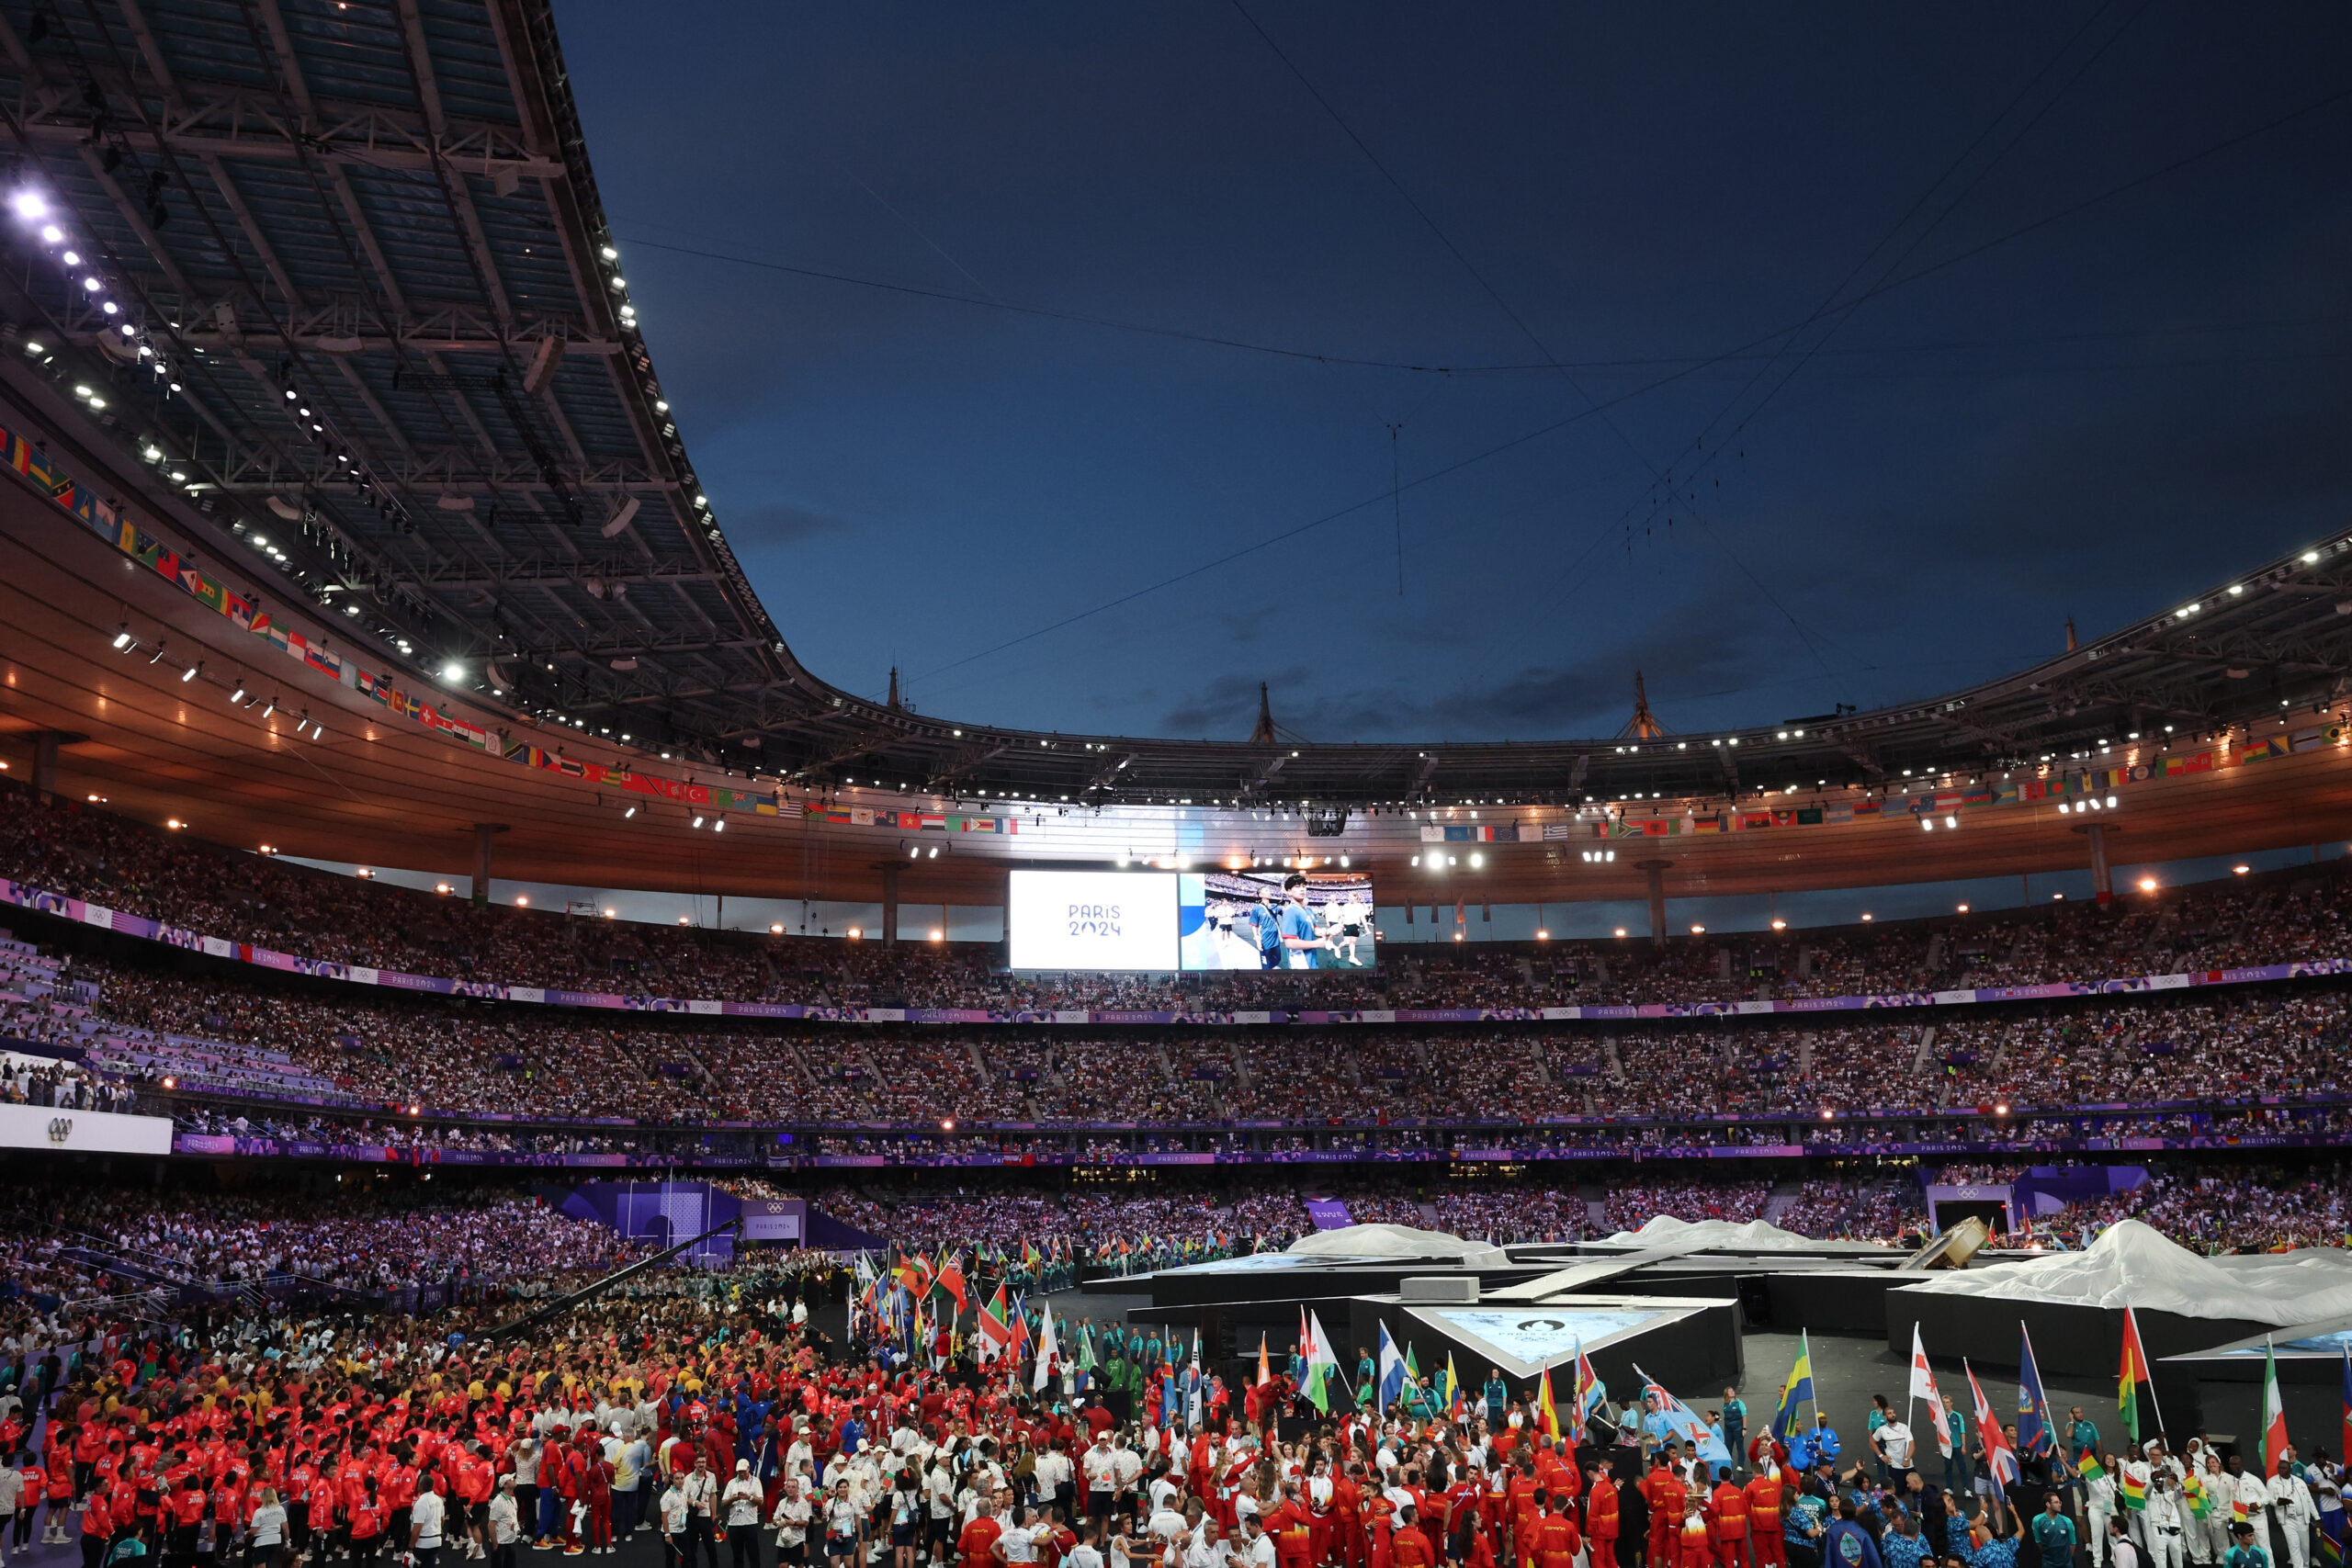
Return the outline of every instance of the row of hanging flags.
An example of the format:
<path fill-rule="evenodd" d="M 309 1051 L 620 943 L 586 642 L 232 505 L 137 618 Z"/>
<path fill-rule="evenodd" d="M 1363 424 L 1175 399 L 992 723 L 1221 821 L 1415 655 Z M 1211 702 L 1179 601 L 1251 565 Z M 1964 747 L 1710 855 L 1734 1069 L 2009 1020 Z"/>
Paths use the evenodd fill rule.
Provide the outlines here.
<path fill-rule="evenodd" d="M 856 1311 L 866 1325 L 889 1333 L 938 1371 L 970 1345 L 982 1363 L 1001 1361 L 1016 1382 L 1024 1359 L 1032 1363 L 1032 1388 L 1042 1392 L 1055 1377 L 1068 1377 L 1082 1392 L 1100 1364 L 1090 1328 L 1082 1324 L 1075 1347 L 1062 1344 L 1048 1304 L 1035 1311 L 1002 1280 L 976 1315 L 972 1337 L 961 1334 L 960 1318 L 973 1302 L 960 1250 L 944 1251 L 936 1266 L 923 1254 L 899 1252 L 885 1269 L 861 1251 L 855 1261 Z M 2028 1329 L 2022 1322 L 2014 1445 L 1999 1411 L 1963 1358 L 1970 1404 L 1965 1418 L 2002 1483 L 2020 1481 L 2022 1454 L 2073 1467 L 2087 1483 L 2107 1476 L 2095 1448 L 2071 1455 L 2041 1376 Z M 1543 1435 L 1581 1444 L 1608 1395 L 1579 1339 L 1569 1360 L 1569 1398 L 1557 1401 L 1548 1364 L 1540 1372 L 1533 1416 Z M 2124 1309 L 2116 1401 L 2122 1429 L 2134 1444 L 2165 1430 L 2150 1363 L 2132 1308 Z M 1318 1313 L 1301 1305 L 1297 1335 L 1302 1393 L 1324 1416 L 1357 1403 L 1362 1392 L 1350 1387 Z M 1801 1331 L 1799 1348 L 1776 1404 L 1770 1433 L 1793 1451 L 1808 1434 L 1807 1412 L 1818 1410 L 1808 1334 Z M 1680 1438 L 1711 1463 L 1731 1464 L 1722 1434 L 1635 1363 L 1644 1395 Z M 1383 1411 L 1422 1399 L 1413 1346 L 1399 1349 L 1385 1323 L 1378 1325 L 1375 1406 Z M 1954 1454 L 1954 1435 L 1916 1322 L 1907 1382 L 1906 1424 L 1925 1400 L 1936 1447 L 1946 1460 Z M 2266 1337 L 2260 1436 L 2263 1476 L 2276 1476 L 2290 1442 L 2273 1348 Z M 1420 1415 L 1466 1419 L 1468 1400 L 1449 1352 Z M 1197 1329 L 1187 1366 L 1176 1378 L 1174 1391 L 1196 1422 L 1206 1386 Z M 2217 1498 L 2194 1472 L 2183 1483 L 2184 1501 L 2199 1519 L 2226 1505 L 2239 1520 L 2247 1517 L 2235 1494 Z M 1044 1253 L 1024 1240 L 1019 1265 L 1033 1275 L 1047 1262 L 1075 1260 L 1076 1249 L 1067 1241 L 1049 1242 Z M 2352 1342 L 2342 1347 L 2341 1414 L 2346 1450 L 2352 1452 Z M 2145 1481 L 2127 1468 L 2115 1481 L 2119 1506 L 2125 1511 L 2145 1510 Z M 1263 1387 L 1272 1377 L 1267 1340 L 1261 1336 L 1254 1381 Z M 993 1262 L 1001 1274 L 1012 1260 L 1000 1250 Z M 939 1322 L 940 1297 L 948 1304 L 947 1322 Z"/>
<path fill-rule="evenodd" d="M 1963 1358 L 1970 1404 L 1964 1419 L 2004 1484 L 2020 1480 L 2020 1456 L 2040 1456 L 2075 1470 L 2087 1482 L 2108 1475 L 2095 1448 L 2067 1455 L 2065 1432 L 2051 1405 L 2026 1325 L 2022 1323 L 2014 1445 L 2008 1438 L 2002 1415 Z M 2161 1435 L 2165 1428 L 2153 1383 L 2152 1369 L 2132 1308 L 2124 1309 L 2116 1401 L 2120 1425 L 2133 1444 Z M 1817 1408 L 1808 1336 L 1801 1331 L 1799 1350 L 1781 1391 L 1771 1425 L 1772 1436 L 1793 1450 L 1808 1429 L 1807 1408 Z M 1915 1322 L 1907 1388 L 1906 1424 L 1922 1400 L 1928 1404 L 1936 1447 L 1946 1460 L 1954 1454 L 1954 1435 L 1944 1416 L 1943 1400 Z M 2260 1445 L 2264 1477 L 2278 1474 L 2289 1439 L 2273 1348 L 2266 1336 Z M 2206 1518 L 2215 1507 L 2233 1507 L 2237 1520 L 2247 1517 L 2242 1503 L 2212 1495 L 2194 1472 L 2183 1483 L 2184 1500 L 2197 1517 Z M 2118 1505 L 2127 1512 L 2145 1509 L 2145 1480 L 2128 1470 L 2115 1479 Z M 2352 1343 L 2343 1348 L 2342 1409 L 2344 1436 L 2352 1440 Z"/>
<path fill-rule="evenodd" d="M 269 615 L 256 597 L 241 593 L 130 519 L 21 434 L 0 425 L 0 461 L 51 503 L 126 557 L 217 613 L 255 640 L 375 702 L 389 714 L 514 764 L 548 771 L 628 794 L 664 798 L 699 808 L 778 817 L 788 809 L 781 791 L 737 789 L 582 761 L 527 742 L 509 740 L 440 706 L 389 671 L 375 671 Z M 2352 727 L 2328 724 L 2184 755 L 2163 754 L 2139 763 L 1954 790 L 1928 790 L 1884 800 L 1825 803 L 1789 808 L 1734 808 L 1708 814 L 1573 821 L 1422 826 L 1419 838 L 1426 842 L 1519 842 L 1565 839 L 1680 836 L 1949 814 L 1987 807 L 2102 794 L 2154 779 L 2209 772 L 2344 743 Z M 898 830 L 1010 834 L 1018 831 L 1015 818 L 843 807 L 807 801 L 800 811 L 805 821 Z"/>
<path fill-rule="evenodd" d="M 1910 824 L 1920 818 L 1962 814 L 1987 807 L 2100 796 L 2154 780 L 2214 772 L 2327 747 L 2342 747 L 2352 735 L 2352 725 L 2332 724 L 2289 731 L 2232 750 L 2223 746 L 2181 755 L 2164 754 L 2131 765 L 2065 772 L 2031 779 L 1978 784 L 1963 789 L 1929 789 L 1878 799 L 1824 801 L 1791 807 L 1741 807 L 1675 816 L 1609 816 L 1554 823 L 1423 824 L 1419 834 L 1422 842 L 1522 842 L 1562 840 L 1654 838 L 1884 821 Z"/>
<path fill-rule="evenodd" d="M 981 1363 L 1000 1363 L 1009 1376 L 1018 1379 L 1023 1360 L 1031 1362 L 1032 1391 L 1043 1391 L 1053 1378 L 1066 1378 L 1080 1393 L 1089 1385 L 1100 1363 L 1091 1325 L 1081 1324 L 1076 1344 L 1066 1344 L 1046 1303 L 1031 1309 L 1023 1295 L 1001 1276 L 992 1295 L 977 1306 L 961 1249 L 942 1251 L 936 1265 L 924 1253 L 898 1251 L 885 1267 L 863 1251 L 855 1258 L 851 1332 L 891 1339 L 936 1372 L 970 1348 Z M 1043 1252 L 1024 1239 L 1017 1266 L 1033 1278 L 1047 1264 L 1075 1260 L 1067 1240 L 1049 1241 Z M 1001 1276 L 1009 1276 L 1016 1261 L 1000 1249 L 991 1259 L 984 1247 L 973 1249 L 973 1268 L 990 1263 Z M 1196 1332 L 1191 1364 L 1196 1401 L 1200 1385 L 1200 1347 Z M 960 1320 L 967 1310 L 975 1313 L 968 1335 Z"/>
<path fill-rule="evenodd" d="M 256 596 L 241 592 L 168 544 L 147 532 L 22 434 L 0 424 L 0 462 L 61 511 L 132 562 L 173 585 L 252 637 L 254 651 L 273 650 L 374 702 L 389 715 L 519 766 L 552 772 L 619 793 L 666 799 L 700 809 L 778 816 L 789 809 L 780 790 L 740 789 L 580 760 L 526 741 L 511 740 L 439 705 L 434 693 L 416 691 L 392 671 L 369 670 L 354 658 L 274 617 Z M 928 816 L 920 821 L 901 821 L 899 812 L 841 812 L 810 804 L 803 812 L 810 819 L 909 829 L 1011 833 L 1016 829 L 1012 818 Z"/>

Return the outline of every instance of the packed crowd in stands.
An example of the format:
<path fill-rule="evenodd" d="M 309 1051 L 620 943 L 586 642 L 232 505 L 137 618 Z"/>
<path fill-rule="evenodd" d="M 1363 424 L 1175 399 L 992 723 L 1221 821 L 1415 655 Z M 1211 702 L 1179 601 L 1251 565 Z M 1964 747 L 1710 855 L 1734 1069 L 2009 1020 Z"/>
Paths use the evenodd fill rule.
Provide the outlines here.
<path fill-rule="evenodd" d="M 26 1055 L 9 1055 L 0 1059 L 0 1103 L 55 1109 L 135 1113 L 139 1108 L 137 1089 L 128 1083 L 114 1081 L 76 1063 Z"/>
<path fill-rule="evenodd" d="M 2157 993 L 2011 1005 L 1990 1016 L 1946 1009 L 1930 1022 L 1773 1018 L 1622 1025 L 1289 1026 L 1266 1031 L 1174 1025 L 1124 1038 L 990 1027 L 782 1024 L 667 1013 L 607 1013 L 321 986 L 300 988 L 224 968 L 199 975 L 77 955 L 57 972 L 85 1001 L 16 1025 L 20 1055 L 62 1045 L 85 1066 L 19 1066 L 0 1078 L 0 1097 L 60 1091 L 100 1108 L 168 1077 L 184 1091 L 451 1115 L 526 1113 L 535 1120 L 772 1123 L 1232 1125 L 1341 1128 L 1424 1123 L 1722 1121 L 1704 1132 L 1584 1127 L 1556 1134 L 1566 1147 L 1788 1141 L 1767 1119 L 2016 1114 L 1998 1128 L 1999 1138 L 2041 1136 L 2027 1112 L 2043 1107 L 2340 1096 L 2351 1089 L 2352 994 L 2325 982 L 2223 992 Z M 1808 1141 L 1843 1138 L 1825 1123 Z"/>
<path fill-rule="evenodd" d="M 1761 1181 L 1708 1182 L 1687 1180 L 1672 1182 L 1640 1181 L 1619 1186 L 1610 1192 L 1604 1207 L 1603 1224 L 1610 1233 L 1635 1231 L 1653 1217 L 1663 1215 L 1691 1222 L 1718 1221 L 1739 1225 L 1764 1217 L 1770 1185 Z"/>
<path fill-rule="evenodd" d="M 71 803 L 42 806 L 28 790 L 0 788 L 0 876 L 197 931 L 322 959 L 480 981 L 647 995 L 834 1005 L 1201 1011 L 1282 1007 L 1496 1008 L 1749 1000 L 2012 985 L 2232 967 L 2342 954 L 2352 885 L 2334 870 L 2236 886 L 2189 887 L 2107 911 L 2069 903 L 1925 927 L 1891 922 L 1864 931 L 1750 933 L 1676 942 L 1659 953 L 1638 940 L 1546 943 L 1541 953 L 1396 944 L 1374 974 L 1229 974 L 1168 978 L 1015 975 L 995 968 L 995 950 L 639 925 L 542 910 L 500 908 L 317 872 L 271 857 L 209 845 Z"/>
<path fill-rule="evenodd" d="M 616 1269 L 637 1250 L 604 1225 L 565 1215 L 531 1196 L 498 1191 L 443 1197 L 427 1188 L 376 1192 L 353 1177 L 324 1195 L 278 1191 L 156 1194 L 122 1187 L 18 1185 L 0 1205 L 6 1250 L 0 1270 L 28 1289 L 70 1298 L 134 1292 L 160 1281 L 261 1284 L 284 1275 L 349 1292 L 377 1292 L 423 1283 L 508 1286 L 526 1280 L 583 1280 Z"/>
<path fill-rule="evenodd" d="M 2338 1166 L 2301 1172 L 2232 1167 L 2178 1165 L 2154 1167 L 2143 1186 L 2036 1217 L 2034 1231 L 2062 1244 L 2080 1245 L 2090 1235 L 2125 1218 L 2140 1219 L 2190 1250 L 2205 1253 L 2270 1251 L 2283 1247 L 2346 1246 L 2352 1237 L 2352 1173 Z"/>

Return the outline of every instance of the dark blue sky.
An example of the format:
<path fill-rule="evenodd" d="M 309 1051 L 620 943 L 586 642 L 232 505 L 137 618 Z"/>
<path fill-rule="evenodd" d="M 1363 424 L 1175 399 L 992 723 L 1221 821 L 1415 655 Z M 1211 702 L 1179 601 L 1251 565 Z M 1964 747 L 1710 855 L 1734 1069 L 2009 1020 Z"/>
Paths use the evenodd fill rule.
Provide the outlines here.
<path fill-rule="evenodd" d="M 1238 738 L 1267 680 L 1280 722 L 1314 739 L 1521 739 L 1614 732 L 1639 668 L 1661 718 L 1685 731 L 1901 700 L 2001 672 L 2130 618 L 2346 522 L 2352 490 L 2352 20 L 2340 4 L 2221 7 L 2163 0 L 1958 8 L 1396 6 L 1374 4 L 974 6 L 728 5 L 561 0 L 558 14 L 603 193 L 658 369 L 721 521 L 795 651 L 823 677 L 877 697 L 895 661 L 924 712 L 1037 728 Z M 1350 359 L 1488 368 L 1444 375 L 1301 359 L 813 279 L 695 251 Z M 1185 572 L 1185 580 L 1011 647 L 1005 642 Z"/>

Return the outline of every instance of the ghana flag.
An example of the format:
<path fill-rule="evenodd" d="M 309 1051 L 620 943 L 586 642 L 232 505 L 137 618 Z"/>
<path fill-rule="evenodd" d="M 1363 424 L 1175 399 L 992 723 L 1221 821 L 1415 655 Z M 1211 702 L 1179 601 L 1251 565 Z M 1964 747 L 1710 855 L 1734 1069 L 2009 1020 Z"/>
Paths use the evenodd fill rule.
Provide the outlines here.
<path fill-rule="evenodd" d="M 2125 1431 L 2135 1443 L 2154 1432 L 2143 1432 L 2141 1413 L 2143 1386 L 2150 1414 L 2156 1416 L 2150 1368 L 2132 1310 L 2127 1305 L 2124 1314 L 2117 1399 L 2120 1417 Z"/>

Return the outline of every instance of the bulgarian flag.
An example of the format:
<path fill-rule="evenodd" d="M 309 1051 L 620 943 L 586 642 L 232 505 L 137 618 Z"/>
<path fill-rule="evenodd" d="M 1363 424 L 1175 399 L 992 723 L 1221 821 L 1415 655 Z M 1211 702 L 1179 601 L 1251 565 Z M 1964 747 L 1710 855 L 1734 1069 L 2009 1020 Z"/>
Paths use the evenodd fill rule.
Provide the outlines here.
<path fill-rule="evenodd" d="M 2147 1385 L 2151 1415 L 2158 1416 L 2157 1426 L 2161 1427 L 2160 1413 L 2155 1410 L 2150 1366 L 2132 1307 L 2127 1305 L 2124 1314 L 2117 1401 L 2120 1420 L 2126 1433 L 2136 1442 L 2143 1437 L 2139 1409 L 2141 1386 Z"/>
<path fill-rule="evenodd" d="M 2266 1364 L 2263 1391 L 2262 1444 L 2265 1476 L 2278 1475 L 2281 1456 L 2290 1443 L 2276 1371 L 2275 1351 L 2267 1334 L 2266 1338 Z"/>
<path fill-rule="evenodd" d="M 977 1325 L 984 1359 L 990 1359 L 1006 1351 L 1012 1343 L 1012 1332 L 1007 1321 L 1008 1304 L 1004 1287 L 1001 1281 L 993 1297 L 981 1310 Z"/>

